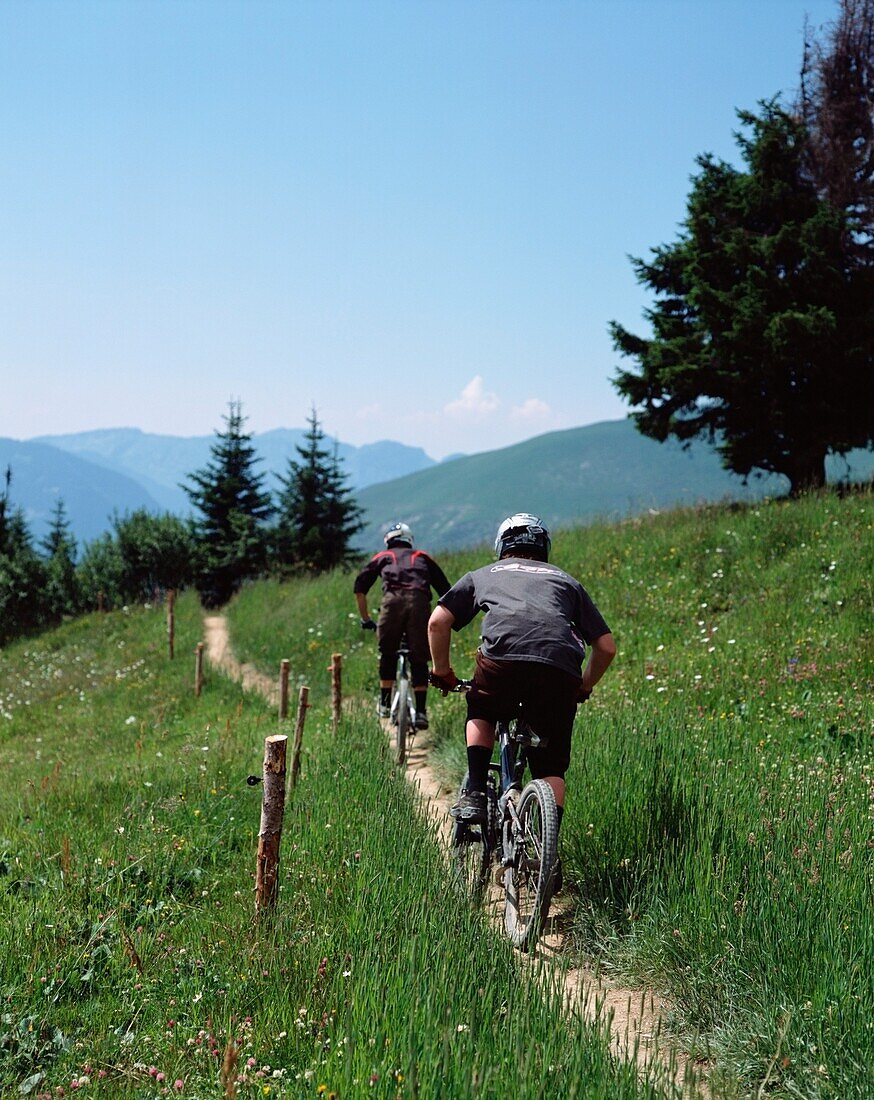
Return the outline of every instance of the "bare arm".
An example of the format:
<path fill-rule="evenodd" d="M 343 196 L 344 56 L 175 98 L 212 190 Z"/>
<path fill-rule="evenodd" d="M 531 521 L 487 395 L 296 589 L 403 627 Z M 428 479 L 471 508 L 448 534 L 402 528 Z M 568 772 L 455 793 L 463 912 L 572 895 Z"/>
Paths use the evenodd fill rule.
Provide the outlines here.
<path fill-rule="evenodd" d="M 369 620 L 371 616 L 367 606 L 366 594 L 362 592 L 356 592 L 355 595 L 360 617 L 362 621 Z"/>
<path fill-rule="evenodd" d="M 428 633 L 429 643 L 433 665 L 433 672 L 437 675 L 444 675 L 450 671 L 450 651 L 451 629 L 455 618 L 453 614 L 440 604 L 432 612 L 428 625 Z"/>
<path fill-rule="evenodd" d="M 582 675 L 582 689 L 589 693 L 602 677 L 606 671 L 616 654 L 616 646 L 611 633 L 606 633 L 594 641 L 591 646 L 589 658 Z"/>

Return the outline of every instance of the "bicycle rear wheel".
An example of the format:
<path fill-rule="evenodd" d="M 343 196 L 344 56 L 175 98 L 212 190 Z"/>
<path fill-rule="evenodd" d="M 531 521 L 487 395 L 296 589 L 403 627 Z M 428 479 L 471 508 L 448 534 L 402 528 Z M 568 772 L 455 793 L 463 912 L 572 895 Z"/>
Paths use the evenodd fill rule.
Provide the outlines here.
<path fill-rule="evenodd" d="M 452 831 L 451 863 L 453 878 L 456 886 L 472 904 L 478 904 L 482 901 L 488 881 L 491 856 L 491 849 L 488 826 L 455 822 Z M 466 774 L 459 791 L 459 797 L 467 791 L 468 776 Z"/>
<path fill-rule="evenodd" d="M 505 875 L 505 928 L 513 944 L 526 952 L 536 943 L 548 913 L 552 894 L 557 851 L 558 829 L 558 815 L 554 792 L 544 779 L 531 780 L 523 790 L 518 806 L 519 824 L 512 864 L 507 869 Z"/>
<path fill-rule="evenodd" d="M 396 714 L 396 759 L 398 764 L 403 764 L 405 760 L 408 737 L 412 729 L 412 703 L 410 695 L 410 682 L 405 676 L 398 681 L 398 694 Z"/>

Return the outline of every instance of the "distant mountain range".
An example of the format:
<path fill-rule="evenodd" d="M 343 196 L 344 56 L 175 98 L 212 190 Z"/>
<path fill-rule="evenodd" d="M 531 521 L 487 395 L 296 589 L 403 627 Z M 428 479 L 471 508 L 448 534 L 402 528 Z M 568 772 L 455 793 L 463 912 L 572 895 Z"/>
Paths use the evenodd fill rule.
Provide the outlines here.
<path fill-rule="evenodd" d="M 459 458 L 361 491 L 357 500 L 366 511 L 367 527 L 356 540 L 363 550 L 381 546 L 382 532 L 392 522 L 403 520 L 412 526 L 418 546 L 436 550 L 491 543 L 500 520 L 519 510 L 539 514 L 552 529 L 603 519 L 617 519 L 655 509 L 732 499 L 749 501 L 767 495 L 783 495 L 788 489 L 788 480 L 778 476 L 750 480 L 748 485 L 722 468 L 717 453 L 705 443 L 694 442 L 686 452 L 677 441 L 659 443 L 641 435 L 630 420 L 619 420 L 545 434 L 503 449 Z M 827 463 L 830 480 L 865 480 L 874 476 L 874 451 L 854 451 L 847 456 L 849 464 L 834 458 Z"/>
<path fill-rule="evenodd" d="M 0 476 L 11 467 L 10 503 L 12 508 L 22 507 L 32 535 L 38 540 L 45 534 L 59 498 L 63 500 L 72 531 L 81 542 L 89 541 L 108 529 L 108 518 L 115 509 L 120 513 L 142 508 L 152 511 L 162 511 L 158 502 L 141 482 L 116 471 L 98 465 L 44 444 L 0 438 Z"/>
<path fill-rule="evenodd" d="M 190 512 L 190 503 L 180 484 L 209 461 L 214 436 L 182 437 L 146 433 L 138 429 L 122 428 L 43 437 L 27 441 L 0 438 L 0 474 L 10 465 L 14 474 L 9 498 L 13 506 L 23 507 L 31 532 L 37 540 L 45 534 L 58 497 L 63 499 L 73 534 L 84 543 L 109 528 L 113 510 L 121 514 L 138 508 L 184 515 Z M 357 447 L 338 442 L 338 453 L 349 476 L 349 486 L 356 490 L 375 482 L 398 477 L 436 463 L 421 449 L 388 440 Z M 290 457 L 297 459 L 296 445 L 304 441 L 305 429 L 278 429 L 253 437 L 270 489 L 277 488 L 276 473 L 286 473 Z"/>
<path fill-rule="evenodd" d="M 748 486 L 722 469 L 713 449 L 696 442 L 686 452 L 675 442 L 660 444 L 640 435 L 628 419 L 545 434 L 508 448 L 436 462 L 421 449 L 386 440 L 358 447 L 338 442 L 338 451 L 365 515 L 366 526 L 355 542 L 363 552 L 381 545 L 381 531 L 398 519 L 412 524 L 418 545 L 437 550 L 490 542 L 499 520 L 517 510 L 537 511 L 552 527 L 627 516 L 653 508 L 726 499 L 749 499 L 786 492 L 786 481 L 778 477 L 750 481 Z M 187 515 L 190 504 L 180 485 L 190 473 L 206 465 L 214 436 L 174 437 L 121 428 L 24 440 L 0 439 L 0 472 L 12 466 L 11 504 L 22 506 L 35 539 L 44 536 L 58 497 L 64 501 L 74 535 L 84 542 L 109 529 L 111 515 L 141 508 Z M 278 429 L 255 436 L 253 440 L 271 489 L 304 438 L 304 429 Z M 874 451 L 852 451 L 848 465 L 837 459 L 830 463 L 830 479 L 864 480 L 874 475 Z"/>

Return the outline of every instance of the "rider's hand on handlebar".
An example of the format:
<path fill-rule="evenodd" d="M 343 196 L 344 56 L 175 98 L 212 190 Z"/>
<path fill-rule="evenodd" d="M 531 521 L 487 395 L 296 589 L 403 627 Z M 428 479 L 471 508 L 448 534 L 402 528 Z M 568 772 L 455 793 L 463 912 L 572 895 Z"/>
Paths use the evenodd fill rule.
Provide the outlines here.
<path fill-rule="evenodd" d="M 371 617 L 366 619 L 362 619 L 360 624 L 362 629 L 368 631 L 377 631 L 377 625 Z"/>
<path fill-rule="evenodd" d="M 432 671 L 429 675 L 429 681 L 431 685 L 441 691 L 444 697 L 458 685 L 459 681 L 453 669 L 450 667 L 447 673 L 440 675 Z"/>

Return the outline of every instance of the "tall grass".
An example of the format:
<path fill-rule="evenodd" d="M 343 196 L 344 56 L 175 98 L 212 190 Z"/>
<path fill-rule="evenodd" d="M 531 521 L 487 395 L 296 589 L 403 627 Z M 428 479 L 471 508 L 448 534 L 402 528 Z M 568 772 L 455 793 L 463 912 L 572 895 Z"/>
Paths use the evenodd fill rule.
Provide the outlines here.
<path fill-rule="evenodd" d="M 188 596 L 177 604 L 177 661 L 167 661 L 163 614 L 152 608 L 92 617 L 0 652 L 0 997 L 0 1094 L 52 1097 L 73 1093 L 126 1097 L 307 1096 L 364 1097 L 499 1096 L 657 1097 L 666 1092 L 638 1080 L 634 1068 L 614 1064 L 600 1031 L 565 1013 L 559 996 L 452 895 L 433 834 L 422 820 L 406 782 L 393 769 L 383 736 L 369 714 L 350 713 L 336 738 L 322 706 L 308 718 L 303 778 L 288 800 L 276 917 L 254 925 L 252 885 L 260 799 L 244 778 L 260 771 L 264 736 L 277 726 L 261 701 L 211 672 L 201 699 L 193 697 L 191 652 L 200 634 L 200 611 Z M 304 642 L 313 687 L 327 678 L 321 638 Z"/>
<path fill-rule="evenodd" d="M 608 967 L 669 991 L 677 1006 L 676 1026 L 709 1035 L 725 1080 L 736 1079 L 741 1092 L 808 1097 L 868 1097 L 874 1090 L 874 923 L 871 919 L 872 669 L 872 495 L 864 492 L 842 498 L 827 494 L 751 506 L 713 507 L 558 533 L 552 559 L 584 581 L 618 638 L 619 657 L 578 718 L 561 847 L 576 908 L 576 942 Z M 230 609 L 235 643 L 252 658 L 273 664 L 290 655 L 298 674 L 307 678 L 332 649 L 343 650 L 349 685 L 375 692 L 375 645 L 361 638 L 351 594 L 352 574 L 335 574 L 321 581 L 249 588 Z M 455 773 L 463 766 L 461 702 L 452 698 L 432 704 L 435 750 Z M 450 580 L 490 559 L 485 549 L 441 558 Z M 469 673 L 477 639 L 474 627 L 455 637 L 453 661 L 460 674 Z"/>

